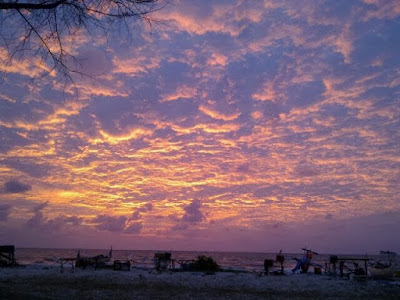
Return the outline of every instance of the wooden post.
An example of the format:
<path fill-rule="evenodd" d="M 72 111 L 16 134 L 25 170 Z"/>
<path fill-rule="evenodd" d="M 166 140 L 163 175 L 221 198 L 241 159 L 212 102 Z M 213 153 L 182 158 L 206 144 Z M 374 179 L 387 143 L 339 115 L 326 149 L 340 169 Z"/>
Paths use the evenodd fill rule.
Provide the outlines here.
<path fill-rule="evenodd" d="M 343 277 L 344 273 L 343 275 L 344 261 L 340 261 L 339 270 L 340 268 L 340 276 Z"/>

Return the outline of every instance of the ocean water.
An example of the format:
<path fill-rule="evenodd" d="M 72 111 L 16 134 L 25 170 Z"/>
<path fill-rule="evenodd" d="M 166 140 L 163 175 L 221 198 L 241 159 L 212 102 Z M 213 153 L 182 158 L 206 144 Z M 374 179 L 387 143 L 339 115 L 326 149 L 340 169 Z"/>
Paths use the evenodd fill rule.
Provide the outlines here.
<path fill-rule="evenodd" d="M 199 255 L 205 255 L 211 257 L 224 269 L 232 270 L 255 271 L 264 271 L 264 259 L 276 260 L 276 253 L 227 252 L 208 252 L 186 251 L 172 251 L 172 259 L 179 261 L 196 259 Z M 78 249 L 52 249 L 30 248 L 16 248 L 15 255 L 18 264 L 27 265 L 43 266 L 43 267 L 59 265 L 58 260 L 61 258 L 72 258 L 77 256 Z M 132 266 L 140 268 L 153 268 L 155 250 L 112 250 L 112 260 L 130 260 L 134 262 Z M 295 258 L 301 258 L 304 253 L 282 253 L 285 257 L 284 268 L 288 270 L 292 269 L 296 264 Z M 107 256 L 111 249 L 79 249 L 81 257 L 88 257 L 102 254 Z M 323 266 L 329 261 L 330 254 L 313 255 L 312 263 Z M 383 255 L 367 255 L 372 261 L 387 261 L 387 256 Z M 342 255 L 334 254 L 340 257 L 365 258 L 366 255 Z M 395 256 L 398 264 L 399 256 Z"/>

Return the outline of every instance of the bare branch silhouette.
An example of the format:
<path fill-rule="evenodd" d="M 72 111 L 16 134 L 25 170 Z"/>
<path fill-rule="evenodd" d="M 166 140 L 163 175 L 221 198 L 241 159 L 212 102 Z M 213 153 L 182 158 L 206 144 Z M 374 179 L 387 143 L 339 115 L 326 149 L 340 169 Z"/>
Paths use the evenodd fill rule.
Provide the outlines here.
<path fill-rule="evenodd" d="M 151 25 L 152 21 L 150 14 L 162 8 L 170 2 L 170 0 L 56 0 L 5 1 L 0 0 L 0 59 L 10 64 L 15 60 L 21 59 L 28 54 L 41 60 L 42 66 L 40 73 L 33 77 L 38 77 L 57 74 L 68 81 L 74 82 L 71 75 L 76 74 L 90 76 L 79 68 L 80 63 L 71 47 L 73 38 L 82 30 L 93 38 L 101 36 L 105 37 L 116 28 L 122 29 L 129 33 L 131 33 L 127 19 L 131 18 L 144 20 Z"/>

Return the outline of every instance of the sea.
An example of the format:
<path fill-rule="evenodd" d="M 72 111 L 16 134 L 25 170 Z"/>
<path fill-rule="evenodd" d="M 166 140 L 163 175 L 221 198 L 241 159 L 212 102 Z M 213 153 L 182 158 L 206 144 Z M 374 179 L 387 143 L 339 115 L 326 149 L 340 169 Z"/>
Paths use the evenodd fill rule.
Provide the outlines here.
<path fill-rule="evenodd" d="M 116 260 L 124 261 L 129 260 L 132 262 L 132 267 L 150 269 L 154 267 L 154 254 L 160 252 L 171 252 L 171 257 L 175 262 L 193 260 L 202 255 L 213 258 L 214 261 L 218 263 L 222 269 L 240 271 L 253 271 L 260 272 L 264 270 L 264 260 L 275 260 L 277 253 L 232 252 L 209 252 L 187 251 L 166 251 L 144 250 L 117 250 L 113 249 L 111 261 Z M 19 265 L 42 267 L 59 266 L 59 258 L 72 258 L 77 257 L 78 253 L 82 257 L 90 257 L 98 255 L 109 255 L 111 249 L 59 249 L 37 248 L 15 248 L 15 259 Z M 302 257 L 305 253 L 281 253 L 285 256 L 284 266 L 285 270 L 289 270 L 295 267 L 297 260 Z M 379 261 L 384 262 L 388 261 L 388 255 L 361 255 L 357 254 L 351 255 L 336 255 L 341 258 L 347 257 L 350 258 L 369 258 L 371 262 Z M 314 254 L 312 261 L 313 265 L 324 267 L 326 262 L 329 262 L 331 254 Z M 395 263 L 399 263 L 399 256 L 395 256 Z"/>

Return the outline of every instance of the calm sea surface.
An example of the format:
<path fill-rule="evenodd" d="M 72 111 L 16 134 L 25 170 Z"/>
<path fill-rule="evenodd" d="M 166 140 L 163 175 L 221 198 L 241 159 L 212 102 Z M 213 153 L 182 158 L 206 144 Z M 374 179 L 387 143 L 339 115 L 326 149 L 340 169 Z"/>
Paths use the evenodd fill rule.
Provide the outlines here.
<path fill-rule="evenodd" d="M 236 270 L 247 270 L 262 271 L 264 268 L 264 259 L 270 259 L 274 260 L 276 257 L 276 253 L 258 253 L 236 252 L 206 252 L 184 251 L 172 251 L 172 258 L 177 261 L 182 260 L 188 260 L 195 259 L 200 255 L 204 255 L 212 257 L 222 268 Z M 59 265 L 58 258 L 76 257 L 79 249 L 52 249 L 30 248 L 16 248 L 15 257 L 18 263 L 24 265 L 36 265 L 46 267 L 46 266 Z M 153 258 L 156 251 L 152 250 L 112 250 L 112 260 L 133 260 L 133 267 L 150 268 L 153 266 Z M 290 269 L 294 267 L 296 263 L 295 258 L 300 258 L 304 255 L 301 253 L 284 253 L 285 258 L 284 269 Z M 108 255 L 111 249 L 80 249 L 80 256 Z M 322 265 L 329 260 L 330 254 L 320 254 L 313 257 L 313 263 Z M 381 255 L 368 255 L 368 258 L 375 260 L 387 261 L 387 256 Z M 340 257 L 348 257 L 365 258 L 365 255 L 337 255 Z M 399 260 L 399 255 L 396 259 Z"/>

